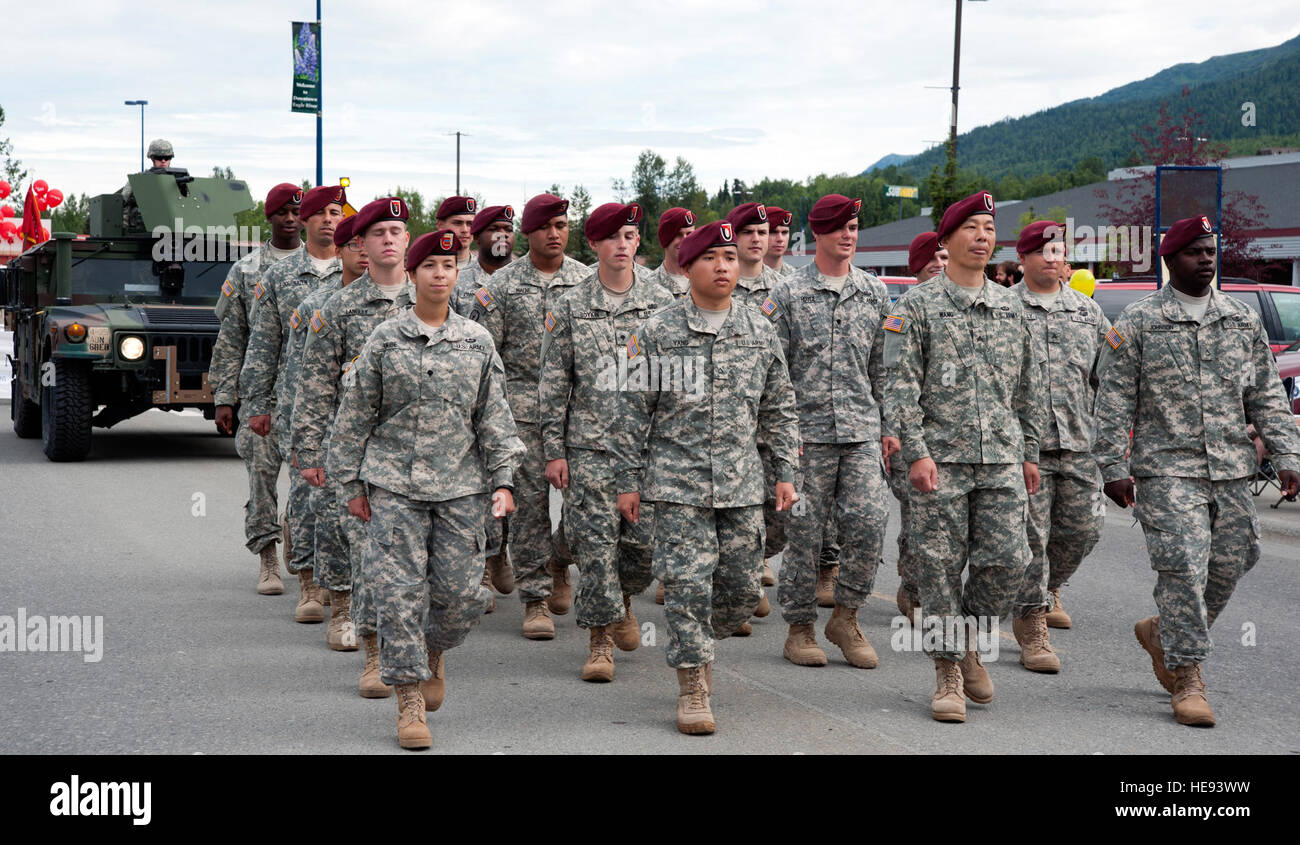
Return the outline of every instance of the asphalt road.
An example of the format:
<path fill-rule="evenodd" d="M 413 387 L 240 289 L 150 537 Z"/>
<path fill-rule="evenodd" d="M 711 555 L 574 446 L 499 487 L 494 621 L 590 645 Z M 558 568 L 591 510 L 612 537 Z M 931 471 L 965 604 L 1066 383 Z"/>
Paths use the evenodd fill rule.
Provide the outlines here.
<path fill-rule="evenodd" d="M 891 650 L 897 522 L 892 521 L 875 598 L 862 612 L 863 630 L 882 656 L 879 669 L 852 669 L 823 641 L 833 663 L 825 668 L 797 668 L 780 657 L 785 628 L 777 613 L 755 623 L 754 637 L 723 642 L 715 672 L 717 735 L 687 738 L 674 730 L 676 679 L 662 658 L 667 636 L 662 610 L 645 595 L 633 600 L 638 619 L 653 626 L 655 645 L 616 655 L 616 681 L 602 686 L 578 680 L 587 645 L 571 614 L 557 618 L 558 638 L 549 642 L 527 642 L 518 634 L 523 613 L 517 595 L 507 596 L 448 659 L 448 701 L 429 719 L 436 753 L 1078 753 L 1297 753 L 1300 739 L 1294 672 L 1300 645 L 1300 618 L 1293 612 L 1300 582 L 1294 540 L 1270 534 L 1258 567 L 1246 577 L 1214 630 L 1216 647 L 1205 674 L 1219 726 L 1209 731 L 1178 726 L 1132 632 L 1133 621 L 1153 613 L 1152 579 L 1139 527 L 1112 507 L 1101 542 L 1064 594 L 1075 629 L 1051 633 L 1065 669 L 1057 676 L 1036 675 L 1021 668 L 1007 622 L 991 670 L 997 697 L 989 706 L 970 705 L 965 725 L 940 725 L 929 718 L 933 665 L 920 654 Z M 255 595 L 257 560 L 241 546 L 246 479 L 231 440 L 217 437 L 202 418 L 153 411 L 97 435 L 90 459 L 81 464 L 48 464 L 37 441 L 18 440 L 6 422 L 0 433 L 0 614 L 103 616 L 103 659 L 92 664 L 77 653 L 0 652 L 0 753 L 396 753 L 394 700 L 364 701 L 355 692 L 363 655 L 330 652 L 322 625 L 293 624 L 296 585 L 277 598 Z M 1243 626 L 1255 626 L 1255 645 L 1243 644 Z M 1269 512 L 1272 522 L 1300 519 L 1291 512 Z"/>

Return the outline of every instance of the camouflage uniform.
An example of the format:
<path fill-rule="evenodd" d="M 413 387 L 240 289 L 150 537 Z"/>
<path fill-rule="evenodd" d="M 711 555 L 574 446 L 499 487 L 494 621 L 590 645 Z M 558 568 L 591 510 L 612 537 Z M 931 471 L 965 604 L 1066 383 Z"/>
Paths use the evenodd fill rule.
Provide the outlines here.
<path fill-rule="evenodd" d="M 838 515 L 834 523 L 843 532 L 845 549 L 833 596 L 837 604 L 857 610 L 871 593 L 888 515 L 880 442 L 880 406 L 883 390 L 883 342 L 880 325 L 889 302 L 887 291 L 877 277 L 852 267 L 840 291 L 833 290 L 814 263 L 802 271 L 780 282 L 760 307 L 775 324 L 796 390 L 796 405 L 803 447 L 798 488 L 801 500 L 788 522 L 789 546 L 781 569 L 778 596 L 786 622 L 793 625 L 816 622 L 816 590 L 822 542 L 832 511 Z"/>
<path fill-rule="evenodd" d="M 476 260 L 468 267 L 462 270 L 458 274 L 452 297 L 451 306 L 458 314 L 468 317 L 472 309 L 474 301 L 474 294 L 485 282 L 490 276 L 483 270 Z"/>
<path fill-rule="evenodd" d="M 676 299 L 686 298 L 690 289 L 689 280 L 680 281 L 668 272 L 662 264 L 653 271 L 650 278 L 666 290 Z"/>
<path fill-rule="evenodd" d="M 470 317 L 488 328 L 506 369 L 506 394 L 526 453 L 516 477 L 516 511 L 508 525 L 510 557 L 522 603 L 543 600 L 551 595 L 552 579 L 545 568 L 553 554 L 566 561 L 570 555 L 561 537 L 552 537 L 549 512 L 549 487 L 544 474 L 545 466 L 537 406 L 541 348 L 546 312 L 554 310 L 559 299 L 592 272 L 583 264 L 566 255 L 557 274 L 548 282 L 539 274 L 528 253 L 490 276 L 474 294 Z"/>
<path fill-rule="evenodd" d="M 1152 567 L 1158 573 L 1154 596 L 1159 612 L 1159 631 L 1168 669 L 1204 662 L 1212 646 L 1209 629 L 1227 603 L 1239 578 L 1252 568 L 1259 558 L 1259 523 L 1248 485 L 1257 468 L 1256 451 L 1245 429 L 1253 423 L 1277 469 L 1300 471 L 1300 441 L 1259 316 L 1244 305 L 1214 289 L 1201 322 L 1193 321 L 1167 286 L 1124 309 L 1102 350 L 1093 452 L 1104 482 L 1136 478 L 1136 515 L 1143 526 Z"/>
<path fill-rule="evenodd" d="M 214 404 L 235 406 L 239 403 L 238 381 L 248 343 L 251 314 L 254 301 L 253 288 L 276 261 L 268 241 L 232 265 L 215 308 L 221 327 L 213 349 L 209 371 L 209 381 L 213 392 Z M 278 539 L 280 534 L 277 485 L 281 462 L 278 440 L 274 432 L 265 437 L 259 437 L 247 426 L 246 413 L 236 431 L 236 450 L 245 463 L 249 478 L 249 498 L 245 505 L 245 530 L 248 550 L 255 552 Z"/>
<path fill-rule="evenodd" d="M 480 586 L 484 565 L 483 514 L 490 491 L 512 486 L 514 472 L 523 453 L 504 394 L 503 367 L 485 330 L 453 312 L 440 328 L 429 328 L 410 309 L 384 322 L 364 345 L 345 387 L 334 426 L 330 464 L 339 480 L 343 501 L 369 494 L 372 519 L 366 526 L 370 546 L 364 558 L 364 580 L 371 585 L 378 617 L 381 679 L 388 684 L 410 684 L 430 679 L 428 650 L 445 651 L 460 645 L 485 611 L 490 594 Z"/>
<path fill-rule="evenodd" d="M 939 616 L 947 625 L 960 616 L 981 617 L 981 625 L 992 625 L 1012 611 L 1030 556 L 1026 533 L 1027 496 L 1021 462 L 1038 462 L 1043 396 L 1040 373 L 1019 296 L 991 282 L 974 289 L 958 286 L 943 272 L 935 284 L 916 287 L 897 302 L 886 324 L 885 365 L 892 367 L 890 387 L 897 409 L 903 461 L 908 465 L 928 456 L 936 463 L 938 488 L 928 493 L 911 490 L 911 549 L 916 556 L 920 598 L 925 616 Z M 931 656 L 960 661 L 965 651 L 958 642 L 945 641 Z M 971 571 L 963 590 L 961 573 L 967 560 Z"/>
<path fill-rule="evenodd" d="M 642 592 L 651 581 L 652 510 L 644 509 L 636 526 L 622 519 L 617 509 L 614 475 L 609 450 L 610 429 L 619 409 L 618 395 L 629 337 L 646 319 L 672 302 L 672 295 L 655 282 L 635 280 L 625 302 L 615 308 L 610 305 L 598 276 L 594 273 L 559 300 L 544 321 L 547 332 L 542 341 L 538 415 L 544 460 L 568 459 L 569 489 L 565 491 L 567 534 L 581 576 L 576 592 L 576 623 L 583 628 L 606 626 L 624 620 L 624 598 Z"/>
<path fill-rule="evenodd" d="M 726 638 L 748 619 L 759 601 L 764 535 L 761 514 L 764 474 L 757 444 L 759 437 L 769 444 L 779 480 L 792 483 L 798 459 L 798 420 L 794 411 L 794 394 L 778 338 L 762 314 L 755 309 L 734 307 L 716 334 L 690 298 L 677 301 L 648 320 L 629 342 L 629 371 L 612 442 L 618 493 L 638 492 L 655 506 L 653 575 L 665 585 L 665 611 L 670 638 L 666 661 L 674 668 L 698 667 L 714 661 L 714 640 Z M 654 378 L 675 367 L 684 374 L 682 380 Z M 691 361 L 693 379 L 684 378 L 686 362 Z"/>
<path fill-rule="evenodd" d="M 311 507 L 311 486 L 292 465 L 292 455 L 288 425 L 297 381 L 288 371 L 291 324 L 295 310 L 302 299 L 321 285 L 337 284 L 342 272 L 338 258 L 331 259 L 324 272 L 319 273 L 305 249 L 294 256 L 272 266 L 253 290 L 255 301 L 247 353 L 239 384 L 244 403 L 242 409 L 247 418 L 267 414 L 272 416 L 272 430 L 276 436 L 283 460 L 290 465 L 290 497 L 286 508 L 293 556 L 287 565 L 292 574 L 314 565 L 314 513 Z"/>
<path fill-rule="evenodd" d="M 325 470 L 327 495 L 320 498 L 325 506 L 338 512 L 338 533 L 327 533 L 327 542 L 345 545 L 352 593 L 351 615 L 360 636 L 377 632 L 372 594 L 363 576 L 362 566 L 366 550 L 365 525 L 346 511 L 347 498 L 343 496 L 337 471 L 328 465 L 324 442 L 333 439 L 331 434 L 340 399 L 340 387 L 346 373 L 377 326 L 412 303 L 413 290 L 408 282 L 392 299 L 365 274 L 330 295 L 320 307 L 306 316 L 309 328 L 303 352 L 302 373 L 293 411 L 293 446 L 301 468 L 321 468 Z"/>

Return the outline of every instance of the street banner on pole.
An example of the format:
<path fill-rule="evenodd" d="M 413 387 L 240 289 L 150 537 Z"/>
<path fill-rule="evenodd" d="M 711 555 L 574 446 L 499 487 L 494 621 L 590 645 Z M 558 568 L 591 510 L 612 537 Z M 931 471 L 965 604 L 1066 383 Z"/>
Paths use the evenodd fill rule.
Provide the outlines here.
<path fill-rule="evenodd" d="M 293 55 L 294 63 L 291 111 L 316 114 L 320 109 L 321 75 L 319 46 L 320 22 L 294 22 L 291 24 L 293 37 Z"/>

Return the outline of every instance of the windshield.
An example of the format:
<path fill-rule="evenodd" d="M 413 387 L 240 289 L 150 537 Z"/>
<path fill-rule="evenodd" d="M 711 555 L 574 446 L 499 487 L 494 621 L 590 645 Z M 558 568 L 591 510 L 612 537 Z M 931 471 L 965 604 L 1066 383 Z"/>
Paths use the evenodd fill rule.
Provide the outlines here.
<path fill-rule="evenodd" d="M 158 264 L 148 258 L 95 256 L 81 260 L 74 255 L 71 282 L 72 294 L 92 296 L 96 301 L 121 302 L 164 301 L 190 305 L 209 305 L 214 304 L 233 261 L 203 261 L 181 262 L 171 266 Z"/>

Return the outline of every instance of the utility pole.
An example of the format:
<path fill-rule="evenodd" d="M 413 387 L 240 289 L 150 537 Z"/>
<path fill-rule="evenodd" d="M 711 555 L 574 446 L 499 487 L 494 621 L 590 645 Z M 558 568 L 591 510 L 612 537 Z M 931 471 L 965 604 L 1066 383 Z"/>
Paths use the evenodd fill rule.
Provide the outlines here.
<path fill-rule="evenodd" d="M 460 185 L 460 169 L 461 147 L 461 136 L 468 137 L 468 134 L 458 131 L 446 133 L 448 135 L 454 135 L 456 138 L 456 186 L 455 191 L 456 195 L 460 195 L 461 190 Z"/>
<path fill-rule="evenodd" d="M 949 142 L 951 146 L 951 153 L 955 158 L 957 142 L 957 126 L 958 104 L 961 25 L 963 0 L 956 0 L 956 12 L 954 46 L 953 75 L 951 90 L 951 109 Z"/>
<path fill-rule="evenodd" d="M 316 1 L 316 17 L 319 35 L 317 41 L 319 96 L 316 126 L 316 178 L 315 183 L 317 187 L 323 185 L 323 123 L 322 119 L 323 107 L 323 28 L 321 4 L 321 0 Z"/>

